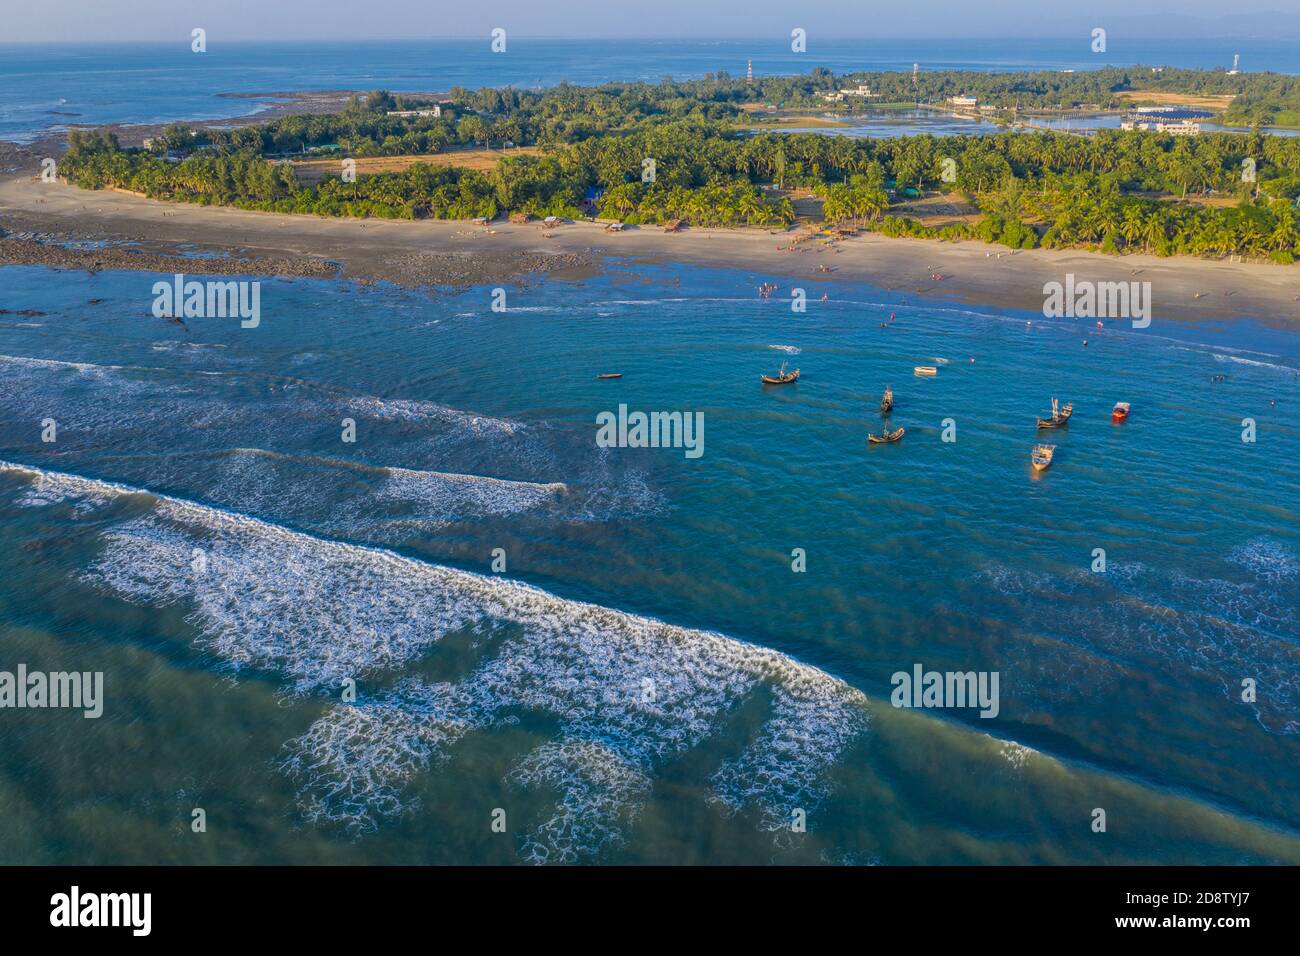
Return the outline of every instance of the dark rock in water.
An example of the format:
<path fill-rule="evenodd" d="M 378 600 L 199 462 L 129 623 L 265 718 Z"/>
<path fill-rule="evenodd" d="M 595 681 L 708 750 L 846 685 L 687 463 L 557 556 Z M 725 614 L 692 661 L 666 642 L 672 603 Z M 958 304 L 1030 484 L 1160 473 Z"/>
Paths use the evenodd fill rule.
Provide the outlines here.
<path fill-rule="evenodd" d="M 88 300 L 88 304 L 93 305 L 97 305 L 102 303 L 107 300 L 101 298 L 93 298 Z"/>
<path fill-rule="evenodd" d="M 172 274 L 177 273 L 227 275 L 270 275 L 307 278 L 334 278 L 338 269 L 317 258 L 305 256 L 291 257 L 276 256 L 252 259 L 232 259 L 206 260 L 182 256 L 173 256 L 118 247 L 91 250 L 72 248 L 57 242 L 44 242 L 28 234 L 10 236 L 0 240 L 0 265 L 41 265 L 58 268 L 84 269 L 92 274 L 104 269 L 127 269 Z"/>

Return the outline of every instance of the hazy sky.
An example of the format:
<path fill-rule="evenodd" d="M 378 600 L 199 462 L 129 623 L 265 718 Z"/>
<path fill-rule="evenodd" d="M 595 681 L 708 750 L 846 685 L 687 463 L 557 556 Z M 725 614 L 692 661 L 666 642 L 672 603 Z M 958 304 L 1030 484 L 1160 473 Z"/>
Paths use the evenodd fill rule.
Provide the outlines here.
<path fill-rule="evenodd" d="M 1144 37 L 1256 36 L 1266 38 L 1300 37 L 1300 4 L 1293 0 L 888 0 L 603 0 L 478 0 L 451 4 L 442 0 L 0 0 L 0 41 L 165 41 L 187 36 L 193 27 L 204 27 L 210 40 L 484 37 L 498 25 L 518 36 L 713 38 L 787 36 L 795 25 L 808 29 L 810 40 L 819 32 L 842 37 L 944 37 L 1071 36 L 1099 26 Z"/>

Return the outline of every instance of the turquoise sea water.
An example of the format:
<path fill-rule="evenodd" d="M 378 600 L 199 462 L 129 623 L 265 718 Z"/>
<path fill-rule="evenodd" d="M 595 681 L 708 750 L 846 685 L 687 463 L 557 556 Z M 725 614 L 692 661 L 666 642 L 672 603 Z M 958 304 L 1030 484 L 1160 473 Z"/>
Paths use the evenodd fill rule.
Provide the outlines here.
<path fill-rule="evenodd" d="M 213 34 L 205 54 L 192 54 L 188 33 L 173 44 L 0 45 L 0 140 L 25 141 L 46 130 L 71 124 L 154 123 L 244 116 L 259 109 L 272 98 L 229 98 L 221 94 L 266 94 L 289 91 L 387 88 L 396 91 L 447 91 L 454 85 L 536 87 L 567 81 L 578 84 L 696 78 L 718 70 L 742 77 L 750 60 L 756 75 L 805 73 L 819 65 L 837 72 L 911 69 L 915 62 L 924 70 L 964 69 L 993 71 L 1091 69 L 1101 66 L 1160 65 L 1225 69 L 1239 52 L 1242 70 L 1300 73 L 1300 39 L 1157 40 L 1128 37 L 1112 30 L 1105 53 L 1092 53 L 1090 37 L 1010 40 L 934 38 L 896 39 L 809 36 L 807 53 L 791 53 L 788 39 L 563 40 L 511 37 L 505 54 L 492 54 L 488 39 L 385 41 L 228 43 Z"/>
<path fill-rule="evenodd" d="M 103 670 L 106 713 L 96 721 L 68 711 L 0 710 L 0 858 L 5 862 L 818 862 L 941 863 L 1300 862 L 1300 646 L 1300 487 L 1295 476 L 1300 338 L 1275 324 L 1154 322 L 1147 330 L 971 308 L 844 283 L 808 283 L 808 313 L 790 312 L 787 276 L 618 262 L 605 277 L 508 289 L 509 312 L 492 313 L 490 289 L 431 294 L 329 282 L 264 280 L 261 325 L 192 318 L 184 328 L 150 316 L 154 275 L 5 268 L 0 320 L 0 668 Z M 890 707 L 891 674 L 923 668 L 999 673 L 1000 714 Z M 596 447 L 596 415 L 619 408 L 703 413 L 705 450 Z M 1027 459 L 1052 396 L 1076 404 L 1050 470 L 1036 477 Z M 884 385 L 893 385 L 902 443 L 869 449 Z M 803 371 L 797 386 L 765 390 L 758 379 L 785 360 Z M 1109 421 L 1117 400 L 1134 406 L 1127 424 Z M 207 833 L 190 831 L 193 808 L 206 810 Z M 754 293 L 767 278 L 782 286 L 770 302 Z M 1242 419 L 1256 420 L 1257 441 L 1242 442 Z M 939 366 L 932 380 L 912 376 L 916 364 Z"/>

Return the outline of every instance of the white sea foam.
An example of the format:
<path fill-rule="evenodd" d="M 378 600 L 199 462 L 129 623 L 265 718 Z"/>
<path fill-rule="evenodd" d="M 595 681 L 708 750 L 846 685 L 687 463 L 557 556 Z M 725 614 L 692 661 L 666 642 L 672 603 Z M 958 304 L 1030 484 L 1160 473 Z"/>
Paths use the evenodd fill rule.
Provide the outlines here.
<path fill-rule="evenodd" d="M 802 350 L 798 346 L 772 344 L 767 347 L 773 350 L 777 350 L 789 354 L 800 354 Z"/>
<path fill-rule="evenodd" d="M 93 512 L 128 490 L 123 486 L 114 486 L 92 479 L 87 479 L 76 476 L 39 471 L 34 473 L 32 482 L 18 499 L 19 504 L 28 507 L 41 507 L 74 501 L 74 514 L 82 516 Z M 10 471 L 14 467 L 0 461 L 0 471 Z"/>
<path fill-rule="evenodd" d="M 1018 770 L 1023 768 L 1031 757 L 1039 753 L 1034 749 L 1016 742 L 1003 740 L 1000 744 L 1000 755 L 1014 768 Z"/>
<path fill-rule="evenodd" d="M 243 511 L 270 512 L 308 526 L 387 539 L 381 529 L 390 522 L 432 529 L 456 521 L 558 508 L 568 496 L 568 486 L 560 482 L 544 483 L 508 480 L 478 475 L 378 466 L 321 456 L 292 454 L 256 448 L 240 448 L 221 453 L 213 463 L 204 465 L 202 474 L 214 480 L 210 497 L 239 499 Z M 326 509 L 319 507 L 322 497 L 336 502 Z M 358 495 L 359 480 L 370 491 Z"/>
<path fill-rule="evenodd" d="M 486 433 L 512 435 L 526 428 L 521 422 L 471 413 L 424 400 L 386 399 L 370 396 L 355 396 L 344 401 L 346 407 L 360 414 L 379 419 L 390 419 L 416 422 L 429 421 L 466 426 L 478 435 Z"/>
<path fill-rule="evenodd" d="M 546 787 L 563 793 L 553 815 L 525 837 L 521 850 L 524 859 L 533 863 L 577 863 L 599 848 L 623 842 L 623 825 L 637 815 L 651 787 L 651 778 L 615 749 L 598 740 L 566 738 L 544 744 L 524 757 L 509 773 L 507 780 L 520 788 Z"/>
<path fill-rule="evenodd" d="M 721 766 L 712 779 L 718 798 L 728 809 L 754 808 L 767 829 L 776 829 L 796 806 L 808 811 L 826 796 L 826 773 L 868 721 L 865 698 L 851 686 L 777 652 L 726 637 L 554 596 L 525 584 L 432 565 L 386 551 L 326 540 L 173 497 L 157 496 L 154 511 L 102 531 L 104 548 L 84 577 L 98 586 L 136 604 L 185 607 L 200 645 L 232 667 L 281 672 L 293 692 L 339 687 L 346 678 L 399 670 L 453 632 L 498 637 L 475 669 L 454 684 L 408 678 L 380 695 L 332 708 L 287 747 L 282 765 L 299 783 L 303 811 L 309 818 L 361 831 L 406 808 L 404 790 L 413 776 L 446 759 L 450 745 L 470 731 L 512 722 L 522 710 L 559 723 L 561 738 L 523 757 L 508 777 L 513 784 L 557 787 L 564 792 L 554 815 L 526 837 L 522 851 L 532 860 L 568 860 L 593 854 L 617 837 L 634 814 L 659 763 L 708 739 L 731 709 L 762 685 L 770 691 L 770 712 L 738 758 Z M 145 492 L 0 462 L 0 470 L 23 472 L 64 498 Z"/>
<path fill-rule="evenodd" d="M 109 372 L 119 372 L 127 370 L 125 366 L 109 365 L 101 365 L 84 362 L 78 362 L 22 356 L 0 355 L 0 363 L 20 368 L 60 370 L 66 370 L 75 371 L 86 375 L 99 376 Z"/>
<path fill-rule="evenodd" d="M 391 500 L 419 502 L 424 508 L 448 517 L 464 515 L 501 515 L 516 514 L 550 504 L 569 490 L 564 483 L 539 483 L 512 481 L 474 475 L 453 474 L 395 468 L 388 468 L 388 480 L 376 492 L 378 497 Z"/>
<path fill-rule="evenodd" d="M 1280 541 L 1267 537 L 1257 539 L 1235 548 L 1229 553 L 1227 560 L 1245 568 L 1260 578 L 1270 581 L 1279 581 L 1285 578 L 1295 577 L 1300 570 L 1300 559 Z"/>
<path fill-rule="evenodd" d="M 221 350 L 228 349 L 226 345 L 219 343 L 194 342 L 178 340 L 163 340 L 151 344 L 151 350 L 161 352 L 205 352 L 211 350 Z"/>
<path fill-rule="evenodd" d="M 1247 358 L 1240 355 L 1232 355 L 1215 352 L 1212 357 L 1220 363 L 1229 362 L 1238 364 L 1287 372 L 1294 374 L 1297 370 L 1289 366 Z"/>

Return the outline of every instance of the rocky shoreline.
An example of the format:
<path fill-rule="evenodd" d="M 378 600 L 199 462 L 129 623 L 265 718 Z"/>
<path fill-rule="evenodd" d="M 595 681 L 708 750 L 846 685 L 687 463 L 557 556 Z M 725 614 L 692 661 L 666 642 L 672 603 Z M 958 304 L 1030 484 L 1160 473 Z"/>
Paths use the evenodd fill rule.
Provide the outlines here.
<path fill-rule="evenodd" d="M 0 236 L 0 265 L 33 265 L 89 271 L 126 270 L 165 274 L 274 276 L 290 278 L 349 279 L 364 283 L 387 282 L 411 288 L 448 287 L 457 289 L 494 282 L 516 282 L 532 277 L 587 273 L 596 267 L 596 256 L 576 252 L 473 253 L 417 253 L 400 255 L 357 269 L 344 262 L 321 257 L 280 255 L 252 256 L 179 254 L 109 244 L 92 248 L 77 247 L 77 240 L 25 233 Z"/>
<path fill-rule="evenodd" d="M 0 265 L 35 265 L 87 271 L 91 273 L 108 270 L 127 270 L 166 273 L 229 275 L 271 275 L 301 278 L 335 278 L 340 272 L 340 263 L 306 257 L 209 258 L 180 255 L 169 255 L 134 249 L 110 246 L 87 249 L 21 235 L 0 237 Z"/>

